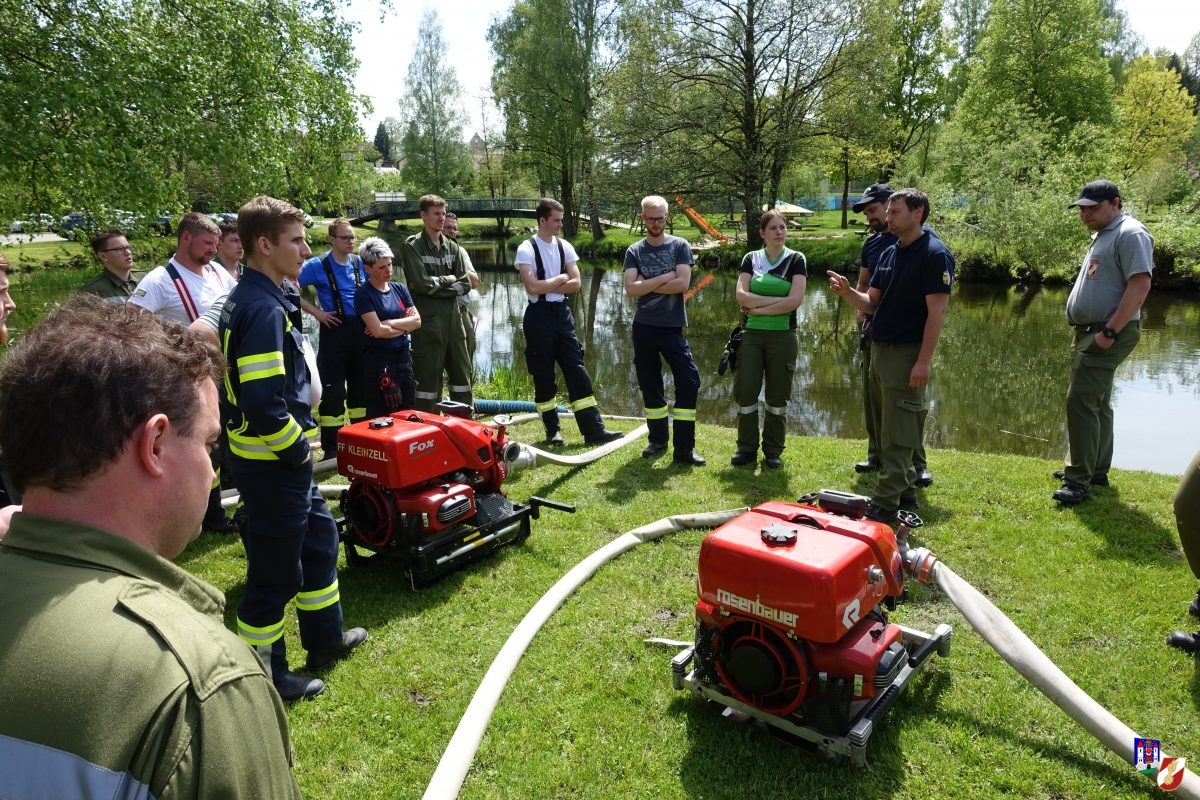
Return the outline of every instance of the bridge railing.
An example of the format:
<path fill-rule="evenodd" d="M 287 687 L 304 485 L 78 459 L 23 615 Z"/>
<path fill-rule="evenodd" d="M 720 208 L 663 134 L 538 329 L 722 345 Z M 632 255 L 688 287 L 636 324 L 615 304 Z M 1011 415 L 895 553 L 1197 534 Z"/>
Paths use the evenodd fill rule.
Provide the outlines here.
<path fill-rule="evenodd" d="M 459 216 L 489 215 L 517 210 L 534 211 L 538 202 L 538 198 L 496 198 L 448 199 L 448 208 Z M 368 214 L 391 215 L 415 215 L 419 213 L 419 200 L 407 199 L 400 201 L 375 202 L 368 209 L 364 209 Z"/>

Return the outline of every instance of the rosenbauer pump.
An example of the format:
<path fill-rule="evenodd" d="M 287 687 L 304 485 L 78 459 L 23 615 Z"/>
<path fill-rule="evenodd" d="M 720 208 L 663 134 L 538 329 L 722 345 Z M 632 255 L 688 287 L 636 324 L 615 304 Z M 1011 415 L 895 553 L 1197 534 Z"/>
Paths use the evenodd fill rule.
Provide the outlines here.
<path fill-rule="evenodd" d="M 898 539 L 889 526 L 863 519 L 867 498 L 826 490 L 795 503 L 767 502 L 740 515 L 713 531 L 702 542 L 698 565 L 695 643 L 671 661 L 675 688 L 690 688 L 701 696 L 767 724 L 769 729 L 796 743 L 810 745 L 827 757 L 865 763 L 865 747 L 878 718 L 899 696 L 908 680 L 933 652 L 948 656 L 951 626 L 940 624 L 932 635 L 891 623 L 887 614 L 905 594 L 905 573 L 926 578 L 937 558 L 926 549 L 908 549 L 905 534 L 922 523 L 915 515 L 905 514 Z"/>

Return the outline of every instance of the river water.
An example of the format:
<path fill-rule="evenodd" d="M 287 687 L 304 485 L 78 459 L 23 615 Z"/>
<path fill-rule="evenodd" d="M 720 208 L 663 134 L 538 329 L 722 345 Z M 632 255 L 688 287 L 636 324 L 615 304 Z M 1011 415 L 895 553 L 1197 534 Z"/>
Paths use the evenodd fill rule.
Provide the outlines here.
<path fill-rule="evenodd" d="M 1020 289 L 1002 286 L 958 286 L 934 361 L 926 439 L 929 447 L 1062 458 L 1066 440 L 1063 406 L 1068 379 L 1072 334 L 1064 319 L 1067 289 Z M 1143 310 L 1141 342 L 1118 372 L 1115 394 L 1115 467 L 1179 475 L 1200 447 L 1200 297 L 1152 292 Z M 828 291 L 826 280 L 813 278 L 799 312 L 801 348 L 788 419 L 792 434 L 864 439 L 858 339 L 853 310 Z M 584 287 L 573 300 L 575 319 L 602 412 L 638 416 L 643 409 L 633 369 L 629 333 L 635 304 L 624 296 L 619 270 L 583 264 Z M 484 280 L 472 310 L 480 318 L 476 373 L 482 375 L 507 365 L 524 375 L 522 317 L 527 300 L 508 253 L 489 243 L 469 245 Z M 730 375 L 718 376 L 715 370 L 730 329 L 737 323 L 733 272 L 720 273 L 688 302 L 688 334 L 703 380 L 698 409 L 700 422 L 732 426 L 736 423 Z M 13 295 L 20 308 L 9 323 L 17 333 L 83 282 L 86 272 L 14 274 Z"/>

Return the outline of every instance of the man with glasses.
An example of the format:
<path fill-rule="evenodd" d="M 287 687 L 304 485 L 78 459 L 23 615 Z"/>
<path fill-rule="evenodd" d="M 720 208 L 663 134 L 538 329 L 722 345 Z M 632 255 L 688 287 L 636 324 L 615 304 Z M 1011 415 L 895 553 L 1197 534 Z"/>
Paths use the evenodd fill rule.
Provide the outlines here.
<path fill-rule="evenodd" d="M 662 360 L 671 368 L 675 390 L 673 421 L 675 440 L 673 459 L 675 463 L 702 467 L 707 461 L 695 452 L 696 403 L 701 383 L 699 373 L 683 330 L 687 323 L 684 295 L 690 284 L 691 269 L 694 261 L 690 247 L 685 239 L 665 234 L 669 206 L 663 196 L 644 197 L 641 204 L 647 236 L 628 248 L 624 258 L 624 287 L 627 295 L 638 300 L 632 326 L 635 369 L 643 399 L 649 434 L 649 443 L 642 453 L 643 458 L 654 458 L 667 450 L 669 438 L 667 406 L 662 375 Z"/>
<path fill-rule="evenodd" d="M 95 295 L 105 299 L 114 306 L 122 306 L 126 304 L 145 274 L 132 269 L 133 261 L 132 250 L 124 234 L 120 230 L 110 229 L 97 232 L 91 239 L 91 246 L 95 255 L 104 268 L 102 273 L 84 284 L 80 289 L 79 293 Z"/>
<path fill-rule="evenodd" d="M 472 285 L 459 245 L 443 234 L 448 202 L 435 194 L 420 197 L 419 208 L 424 230 L 407 238 L 401 252 L 406 285 L 420 311 L 422 326 L 411 334 L 415 377 L 417 381 L 416 409 L 431 412 L 442 398 L 443 374 L 448 379 L 450 400 L 472 405 L 472 365 L 463 313 L 459 310 L 458 299 L 471 291 Z"/>
<path fill-rule="evenodd" d="M 354 297 L 356 289 L 367 280 L 361 259 L 353 252 L 357 239 L 348 219 L 336 218 L 328 227 L 331 249 L 323 255 L 307 260 L 299 273 L 300 288 L 315 287 L 319 308 L 304 300 L 300 303 L 304 309 L 321 323 L 317 363 L 322 382 L 322 397 L 318 411 L 321 444 L 326 459 L 336 457 L 337 431 L 345 424 L 358 422 L 365 418 L 367 398 L 363 357 L 365 346 L 363 324 L 355 308 Z"/>
<path fill-rule="evenodd" d="M 1104 179 L 1088 183 L 1069 208 L 1078 208 L 1080 220 L 1094 235 L 1066 304 L 1067 318 L 1074 331 L 1073 355 L 1066 404 L 1069 452 L 1064 468 L 1053 475 L 1063 483 L 1051 498 L 1068 507 L 1090 499 L 1090 485 L 1107 486 L 1113 451 L 1113 414 L 1111 403 L 1115 371 L 1134 349 L 1140 337 L 1140 308 L 1150 290 L 1153 265 L 1153 239 L 1144 225 L 1124 212 L 1118 186 Z"/>

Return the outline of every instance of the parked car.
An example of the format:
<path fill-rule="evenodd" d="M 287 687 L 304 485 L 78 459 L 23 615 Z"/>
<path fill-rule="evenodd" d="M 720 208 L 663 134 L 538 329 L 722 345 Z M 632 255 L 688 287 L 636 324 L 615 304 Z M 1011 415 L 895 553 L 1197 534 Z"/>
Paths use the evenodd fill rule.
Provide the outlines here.
<path fill-rule="evenodd" d="M 54 219 L 51 215 L 42 213 L 28 215 L 25 219 L 18 219 L 13 221 L 10 225 L 10 233 L 32 233 L 50 230 L 54 223 Z"/>
<path fill-rule="evenodd" d="M 61 237 L 74 240 L 80 233 L 95 229 L 96 225 L 94 217 L 89 213 L 78 211 L 72 211 L 61 217 L 57 225 L 56 230 Z"/>

